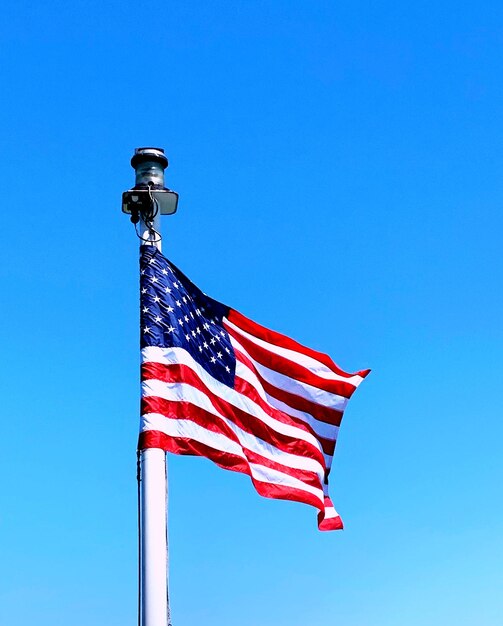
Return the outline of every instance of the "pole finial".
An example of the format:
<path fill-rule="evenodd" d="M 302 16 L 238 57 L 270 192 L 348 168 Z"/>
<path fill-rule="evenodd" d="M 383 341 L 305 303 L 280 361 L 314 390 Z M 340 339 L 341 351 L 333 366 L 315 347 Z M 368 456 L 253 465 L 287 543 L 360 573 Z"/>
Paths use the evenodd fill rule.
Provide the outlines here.
<path fill-rule="evenodd" d="M 147 161 L 151 161 L 158 162 L 165 170 L 168 166 L 168 160 L 164 153 L 164 149 L 160 148 L 150 147 L 139 147 L 141 148 L 136 148 L 133 156 L 131 162 L 132 167 L 136 170 L 139 165 Z"/>

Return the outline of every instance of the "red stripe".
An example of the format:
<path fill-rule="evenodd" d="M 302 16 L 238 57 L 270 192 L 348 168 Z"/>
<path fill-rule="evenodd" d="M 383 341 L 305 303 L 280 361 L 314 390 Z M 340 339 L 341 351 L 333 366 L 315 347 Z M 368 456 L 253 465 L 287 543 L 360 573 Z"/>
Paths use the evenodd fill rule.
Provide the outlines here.
<path fill-rule="evenodd" d="M 343 523 L 341 517 L 339 516 L 324 519 L 324 515 L 321 511 L 318 515 L 318 527 L 320 531 L 343 530 Z"/>
<path fill-rule="evenodd" d="M 339 427 L 342 419 L 343 411 L 322 405 L 309 400 L 303 397 L 276 387 L 264 379 L 251 360 L 243 352 L 235 351 L 237 359 L 246 366 L 253 372 L 260 382 L 267 394 L 283 402 L 292 408 L 308 413 L 318 420 Z"/>
<path fill-rule="evenodd" d="M 337 515 L 336 517 L 324 519 L 321 511 L 318 515 L 319 530 L 327 531 L 332 530 L 336 530 L 343 529 L 343 525 L 341 517 Z M 325 509 L 330 507 L 334 508 L 332 502 L 328 496 L 324 496 L 324 503 Z"/>
<path fill-rule="evenodd" d="M 158 431 L 148 431 L 140 434 L 138 449 L 159 448 L 177 454 L 203 456 L 211 460 L 222 468 L 246 474 L 250 476 L 256 490 L 260 495 L 269 498 L 296 501 L 313 506 L 320 511 L 318 518 L 320 530 L 339 529 L 343 527 L 339 517 L 332 520 L 323 521 L 324 515 L 324 508 L 317 497 L 307 492 L 294 488 L 259 481 L 253 478 L 249 464 L 239 456 L 217 450 L 206 445 L 187 438 L 173 438 Z M 323 527 L 329 523 L 330 528 Z"/>
<path fill-rule="evenodd" d="M 309 348 L 299 343 L 284 335 L 266 328 L 249 319 L 237 311 L 231 309 L 227 318 L 234 324 L 242 329 L 258 338 L 275 345 L 298 352 L 317 360 L 323 364 L 335 373 L 345 377 L 350 377 L 356 375 L 364 377 L 370 372 L 370 369 L 360 371 L 355 374 L 349 374 L 338 367 L 328 355 Z"/>
<path fill-rule="evenodd" d="M 269 416 L 285 424 L 299 428 L 309 433 L 318 440 L 325 454 L 332 455 L 334 450 L 335 444 L 334 440 L 317 435 L 311 426 L 301 419 L 290 415 L 272 406 L 262 399 L 254 387 L 248 381 L 236 376 L 234 387 L 236 392 L 250 399 L 260 407 Z M 170 365 L 151 362 L 142 363 L 141 374 L 142 381 L 152 379 L 167 382 L 185 382 L 203 391 L 207 395 L 211 394 L 209 388 L 205 386 L 199 377 L 189 366 L 172 364 Z"/>
<path fill-rule="evenodd" d="M 224 322 L 225 327 L 231 336 L 235 338 L 248 354 L 259 363 L 272 370 L 296 380 L 333 394 L 349 399 L 356 389 L 356 386 L 347 382 L 320 377 L 307 368 L 266 349 L 256 344 L 252 341 L 238 333 Z"/>

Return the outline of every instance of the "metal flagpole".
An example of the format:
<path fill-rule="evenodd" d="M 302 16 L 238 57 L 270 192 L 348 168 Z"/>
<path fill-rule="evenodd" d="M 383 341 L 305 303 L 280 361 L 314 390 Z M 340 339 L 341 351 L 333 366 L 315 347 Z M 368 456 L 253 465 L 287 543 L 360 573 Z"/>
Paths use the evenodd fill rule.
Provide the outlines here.
<path fill-rule="evenodd" d="M 139 461 L 139 557 L 140 561 L 139 604 L 139 623 L 143 626 L 167 626 L 171 624 L 169 606 L 168 583 L 168 548 L 167 527 L 168 497 L 166 453 L 160 449 L 150 448 L 141 451 Z M 137 226 L 137 231 L 143 245 L 152 245 L 161 250 L 160 221 L 161 214 L 170 214 L 176 210 L 178 195 L 164 187 L 164 169 L 169 165 L 162 149 L 154 148 L 138 148 L 131 160 L 131 165 L 135 168 L 136 176 L 135 187 L 123 194 L 123 211 L 131 214 L 131 219 Z"/>

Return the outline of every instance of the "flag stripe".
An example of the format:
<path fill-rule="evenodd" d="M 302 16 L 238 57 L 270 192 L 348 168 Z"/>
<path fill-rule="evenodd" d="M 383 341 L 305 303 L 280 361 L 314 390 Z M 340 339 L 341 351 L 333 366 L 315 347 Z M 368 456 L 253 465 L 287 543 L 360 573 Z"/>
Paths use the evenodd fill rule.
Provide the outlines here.
<path fill-rule="evenodd" d="M 231 343 L 234 349 L 246 354 L 249 360 L 261 377 L 275 387 L 283 389 L 295 395 L 298 395 L 312 402 L 329 407 L 344 411 L 347 405 L 348 399 L 303 382 L 277 371 L 271 369 L 261 364 L 252 357 L 236 340 L 231 335 Z"/>
<path fill-rule="evenodd" d="M 347 379 L 357 376 L 364 378 L 370 371 L 369 369 L 360 371 L 354 374 L 350 374 L 340 369 L 328 355 L 314 350 L 303 345 L 288 337 L 270 329 L 264 327 L 246 317 L 232 308 L 228 316 L 228 320 L 240 328 L 272 345 L 280 346 L 305 355 L 310 357 L 323 364 L 330 370 Z"/>
<path fill-rule="evenodd" d="M 211 419 L 204 425 L 204 417 L 200 416 L 202 422 L 196 421 L 197 416 L 192 416 L 195 407 L 191 407 L 190 418 L 182 417 L 187 414 L 187 407 L 182 403 L 172 403 L 172 418 L 166 417 L 163 409 L 162 413 L 144 413 L 142 420 L 142 432 L 154 430 L 169 436 L 184 439 L 190 439 L 222 453 L 228 453 L 240 457 L 252 470 L 252 476 L 258 480 L 279 484 L 285 487 L 292 487 L 316 498 L 320 506 L 324 503 L 324 495 L 320 485 L 319 476 L 313 484 L 308 484 L 305 479 L 308 475 L 310 483 L 317 475 L 303 471 L 294 473 L 293 468 L 284 465 L 281 470 L 277 469 L 281 464 L 276 463 L 268 458 L 248 449 L 232 438 L 208 428 Z M 253 462 L 248 456 L 249 451 L 253 456 L 258 462 Z M 300 477 L 305 477 L 302 481 Z"/>
<path fill-rule="evenodd" d="M 188 377 L 184 380 L 192 384 L 179 393 L 186 392 L 190 394 L 194 388 L 194 397 L 200 399 L 202 408 L 206 408 L 208 402 L 212 403 L 213 409 L 223 414 L 229 413 L 239 426 L 262 436 L 266 435 L 268 440 L 276 446 L 281 440 L 286 445 L 291 446 L 293 441 L 296 445 L 304 445 L 304 451 L 322 460 L 321 448 L 318 438 L 299 425 L 291 423 L 293 421 L 286 415 L 269 407 L 269 411 L 272 415 L 267 413 L 249 397 L 243 395 L 215 380 L 202 368 L 198 365 L 186 351 L 178 348 L 160 349 L 151 347 L 144 349 L 149 351 L 150 359 L 162 360 L 175 368 L 171 367 L 171 372 L 164 371 L 164 376 L 177 383 L 177 365 L 182 364 L 188 366 L 183 372 Z M 175 399 L 171 390 L 172 386 L 160 380 L 157 388 L 160 394 L 170 394 L 169 399 Z M 149 383 L 153 385 L 157 382 L 145 380 L 142 396 L 153 395 L 145 385 Z M 153 351 L 159 351 L 157 355 L 153 357 Z M 188 396 L 191 401 L 193 396 Z M 276 418 L 281 417 L 284 421 Z"/>
<path fill-rule="evenodd" d="M 334 432 L 337 433 L 337 428 L 317 421 L 309 415 L 285 406 L 284 410 L 280 407 L 273 406 L 271 402 L 267 402 L 267 395 L 258 391 L 259 384 L 257 380 L 255 387 L 249 379 L 253 376 L 248 370 L 248 380 L 236 376 L 234 388 L 236 393 L 248 398 L 256 404 L 268 415 L 278 421 L 298 427 L 311 433 L 320 444 L 325 454 L 329 455 L 333 454 L 334 444 Z M 202 376 L 201 384 L 198 380 L 198 374 L 189 366 L 182 364 L 163 364 L 155 362 L 147 362 L 142 365 L 142 380 L 155 380 L 167 383 L 180 382 L 186 382 L 202 389 L 218 388 L 219 383 L 210 377 Z M 221 398 L 223 393 L 219 389 L 216 395 Z M 297 430 L 293 436 L 297 436 Z M 205 385 L 201 386 L 203 380 Z M 228 394 L 224 394 L 224 399 Z"/>
<path fill-rule="evenodd" d="M 236 353 L 237 361 L 235 389 L 242 393 L 253 394 L 250 388 L 256 392 L 266 405 L 278 416 L 286 416 L 294 420 L 296 424 L 312 433 L 319 441 L 323 450 L 326 455 L 333 455 L 337 434 L 339 429 L 336 425 L 317 419 L 311 414 L 306 411 L 301 410 L 292 405 L 299 405 L 298 396 L 291 396 L 287 398 L 289 404 L 275 398 L 271 394 L 275 394 L 281 397 L 285 397 L 284 393 L 268 383 L 257 373 L 249 360 L 240 353 Z M 319 405 L 312 405 L 304 400 L 301 408 L 311 408 L 315 407 L 318 414 Z M 336 419 L 340 419 L 339 412 Z"/>
<path fill-rule="evenodd" d="M 182 437 L 170 434 L 152 428 L 140 432 L 139 449 L 152 448 L 159 448 L 175 454 L 202 456 L 208 459 L 224 469 L 246 474 L 250 476 L 256 490 L 262 497 L 294 501 L 312 506 L 319 510 L 318 519 L 318 526 L 321 531 L 338 530 L 343 528 L 342 520 L 335 511 L 332 504 L 327 505 L 327 497 L 321 506 L 321 499 L 303 490 L 276 484 L 271 484 L 257 480 L 252 474 L 250 465 L 239 450 L 234 453 L 217 449 L 195 440 L 191 437 Z M 328 518 L 326 512 L 334 516 Z M 150 418 L 153 416 L 144 416 Z"/>
<path fill-rule="evenodd" d="M 159 448 L 177 454 L 203 456 L 209 459 L 222 468 L 250 475 L 257 492 L 262 496 L 275 499 L 290 500 L 314 506 L 320 510 L 319 519 L 324 519 L 324 503 L 322 506 L 320 498 L 301 489 L 259 481 L 252 475 L 249 463 L 240 455 L 221 451 L 194 440 L 189 437 L 184 438 L 166 434 L 156 430 L 150 430 L 140 433 L 139 445 L 140 449 L 151 448 Z M 323 528 L 319 530 L 329 530 Z"/>
<path fill-rule="evenodd" d="M 233 345 L 236 351 L 237 365 L 236 371 L 244 378 L 246 376 L 240 368 L 240 364 L 245 365 L 248 370 L 259 382 L 268 396 L 271 396 L 282 402 L 292 408 L 311 415 L 317 421 L 336 426 L 340 426 L 343 411 L 315 403 L 309 399 L 277 387 L 266 380 L 258 370 L 256 366 L 250 358 L 238 349 L 237 344 Z"/>
<path fill-rule="evenodd" d="M 323 479 L 325 467 L 323 462 L 307 455 L 305 447 L 293 441 L 288 445 L 279 442 L 275 445 L 257 436 L 252 435 L 219 414 L 211 405 L 203 407 L 197 403 L 201 401 L 192 391 L 190 394 L 194 400 L 183 400 L 179 398 L 183 392 L 183 387 L 178 385 L 176 389 L 172 389 L 173 398 L 163 398 L 156 396 L 145 396 L 142 400 L 143 414 L 157 413 L 170 417 L 186 418 L 186 420 L 197 424 L 219 436 L 223 436 L 249 450 L 292 469 L 309 471 L 316 474 Z"/>
<path fill-rule="evenodd" d="M 148 400 L 175 402 L 186 400 L 213 415 L 213 427 L 216 431 L 223 427 L 222 423 L 214 418 L 220 418 L 231 429 L 235 427 L 250 435 L 251 434 L 261 439 L 267 444 L 275 447 L 288 454 L 298 454 L 309 455 L 311 459 L 315 459 L 320 464 L 324 464 L 324 458 L 320 451 L 320 446 L 306 440 L 306 433 L 303 438 L 298 438 L 291 434 L 287 434 L 276 431 L 251 413 L 244 412 L 224 401 L 207 388 L 198 389 L 193 385 L 175 384 L 167 385 L 157 381 L 147 381 L 142 384 L 143 399 L 146 404 Z M 162 387 L 162 391 L 158 388 Z"/>
<path fill-rule="evenodd" d="M 225 325 L 233 329 L 241 335 L 246 337 L 257 345 L 289 360 L 300 364 L 317 375 L 323 378 L 343 381 L 358 386 L 363 379 L 360 374 L 346 375 L 342 375 L 331 369 L 320 361 L 302 352 L 283 347 L 273 343 L 268 342 L 243 329 L 226 318 Z"/>
<path fill-rule="evenodd" d="M 332 382 L 334 392 L 349 398 L 357 386 L 362 382 L 363 378 L 359 375 L 354 375 L 348 378 L 334 372 L 318 361 L 300 352 L 284 348 L 267 342 L 247 332 L 225 318 L 224 323 L 227 330 L 247 348 L 249 353 L 253 356 L 255 351 L 257 360 L 268 366 L 286 373 L 289 371 L 297 377 L 310 376 L 311 380 L 318 379 L 317 383 L 311 383 L 331 391 L 330 385 Z M 268 356 L 270 363 L 264 362 L 259 358 L 262 354 Z"/>
<path fill-rule="evenodd" d="M 283 376 L 283 382 L 288 379 L 301 389 L 305 386 L 312 397 L 317 392 L 331 393 L 343 407 L 356 388 L 354 384 L 320 377 L 304 367 L 257 345 L 252 341 L 238 333 L 234 329 L 228 328 L 232 344 L 240 347 L 253 361 L 271 376 Z M 331 402 L 322 402 L 330 407 Z"/>

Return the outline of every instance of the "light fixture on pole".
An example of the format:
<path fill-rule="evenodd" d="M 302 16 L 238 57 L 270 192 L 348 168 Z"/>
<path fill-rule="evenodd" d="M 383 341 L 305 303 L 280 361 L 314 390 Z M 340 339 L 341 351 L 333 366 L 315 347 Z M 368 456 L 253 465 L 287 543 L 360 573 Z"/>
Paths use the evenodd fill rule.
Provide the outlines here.
<path fill-rule="evenodd" d="M 155 205 L 154 209 L 161 215 L 169 215 L 176 212 L 178 203 L 178 193 L 169 189 L 164 186 L 164 171 L 168 166 L 168 161 L 163 149 L 148 147 L 136 149 L 131 161 L 131 165 L 135 169 L 136 175 L 135 186 L 129 190 L 124 192 L 122 196 L 122 211 L 131 215 L 131 220 L 135 223 L 141 218 L 149 213 L 152 209 L 151 204 Z"/>

